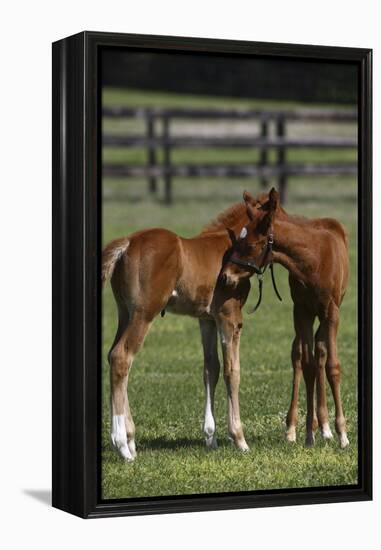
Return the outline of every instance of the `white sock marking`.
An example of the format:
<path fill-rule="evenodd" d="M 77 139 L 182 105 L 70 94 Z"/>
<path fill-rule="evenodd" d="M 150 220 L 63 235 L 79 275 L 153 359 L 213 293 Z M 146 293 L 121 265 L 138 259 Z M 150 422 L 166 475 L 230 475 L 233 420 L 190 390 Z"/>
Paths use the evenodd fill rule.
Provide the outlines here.
<path fill-rule="evenodd" d="M 112 443 L 124 459 L 128 461 L 133 460 L 133 457 L 128 446 L 125 422 L 125 415 L 112 415 L 111 441 Z"/>
<path fill-rule="evenodd" d="M 349 441 L 347 435 L 347 434 L 348 433 L 344 432 L 339 435 L 340 446 L 343 450 L 345 448 L 349 445 Z"/>
<path fill-rule="evenodd" d="M 321 433 L 323 438 L 327 440 L 334 438 L 328 423 L 324 423 L 322 426 Z"/>
<path fill-rule="evenodd" d="M 129 440 L 128 443 L 128 447 L 132 456 L 132 458 L 135 458 L 137 453 L 136 452 L 136 448 L 135 441 L 133 440 Z"/>
<path fill-rule="evenodd" d="M 209 383 L 207 383 L 206 388 L 206 401 L 205 410 L 204 425 L 203 429 L 206 437 L 206 443 L 207 447 L 216 448 L 217 444 L 216 445 L 216 440 L 214 435 L 215 431 L 215 421 L 213 416 L 211 404 L 210 387 Z"/>
<path fill-rule="evenodd" d="M 290 442 L 295 442 L 296 440 L 296 430 L 295 426 L 291 426 L 287 429 L 286 434 L 286 440 Z"/>

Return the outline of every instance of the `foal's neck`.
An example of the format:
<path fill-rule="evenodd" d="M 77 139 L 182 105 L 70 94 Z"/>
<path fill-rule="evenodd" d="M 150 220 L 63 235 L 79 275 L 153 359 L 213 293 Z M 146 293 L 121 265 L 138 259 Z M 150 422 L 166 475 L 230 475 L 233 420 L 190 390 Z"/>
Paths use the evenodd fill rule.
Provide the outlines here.
<path fill-rule="evenodd" d="M 305 282 L 307 282 L 316 269 L 316 259 L 308 245 L 309 230 L 306 224 L 302 224 L 288 215 L 282 210 L 274 220 L 273 229 L 274 236 L 273 253 L 273 258 L 275 262 L 280 264 L 286 268 L 293 276 Z"/>

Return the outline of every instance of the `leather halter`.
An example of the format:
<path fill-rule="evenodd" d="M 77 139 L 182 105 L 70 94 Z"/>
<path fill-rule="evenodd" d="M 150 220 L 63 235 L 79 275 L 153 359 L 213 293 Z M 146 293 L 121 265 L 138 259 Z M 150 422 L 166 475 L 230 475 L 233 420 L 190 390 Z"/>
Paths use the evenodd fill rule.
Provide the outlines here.
<path fill-rule="evenodd" d="M 258 308 L 262 301 L 263 279 L 264 274 L 268 265 L 270 269 L 273 288 L 276 295 L 279 300 L 282 301 L 282 297 L 280 295 L 276 285 L 274 271 L 272 249 L 274 241 L 273 233 L 272 232 L 268 234 L 267 242 L 259 256 L 255 259 L 241 260 L 238 258 L 230 257 L 228 262 L 233 263 L 242 267 L 248 268 L 253 270 L 257 276 L 259 288 L 259 297 L 257 303 L 253 309 L 248 312 L 253 314 Z M 260 268 L 257 264 L 263 264 L 269 254 L 270 256 L 270 262 Z"/>
<path fill-rule="evenodd" d="M 264 267 L 258 267 L 257 263 L 263 263 L 269 253 L 272 256 L 273 235 L 271 232 L 268 236 L 267 242 L 264 246 L 261 253 L 257 258 L 248 260 L 241 260 L 237 258 L 230 257 L 228 261 L 237 265 L 251 269 L 258 275 L 263 275 L 266 269 L 267 265 Z"/>

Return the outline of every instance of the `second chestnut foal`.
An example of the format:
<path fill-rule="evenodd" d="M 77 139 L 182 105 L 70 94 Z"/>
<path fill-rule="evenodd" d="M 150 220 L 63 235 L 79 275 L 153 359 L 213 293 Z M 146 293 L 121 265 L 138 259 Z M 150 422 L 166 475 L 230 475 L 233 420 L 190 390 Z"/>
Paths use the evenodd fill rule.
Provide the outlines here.
<path fill-rule="evenodd" d="M 341 370 L 337 352 L 337 335 L 339 323 L 339 309 L 347 287 L 349 264 L 346 232 L 339 222 L 330 218 L 309 219 L 288 215 L 280 205 L 278 193 L 273 188 L 269 193 L 265 193 L 256 199 L 248 193 L 244 194 L 250 222 L 243 230 L 221 275 L 232 288 L 273 262 L 279 263 L 289 271 L 289 283 L 294 306 L 293 313 L 294 317 L 295 337 L 292 346 L 292 361 L 294 373 L 291 404 L 288 413 L 286 439 L 295 442 L 298 411 L 298 397 L 300 380 L 303 372 L 306 386 L 307 398 L 306 447 L 314 444 L 314 433 L 319 425 L 323 438 L 332 439 L 329 423 L 325 387 L 325 375 L 328 379 L 335 403 L 335 425 L 341 447 L 345 448 L 349 444 L 340 393 Z M 314 338 L 313 326 L 316 316 L 320 323 Z M 316 385 L 317 409 L 314 401 L 315 381 Z"/>
<path fill-rule="evenodd" d="M 223 372 L 227 390 L 228 406 L 228 430 L 236 447 L 244 451 L 248 449 L 244 436 L 240 418 L 239 399 L 240 366 L 239 357 L 239 348 L 242 319 L 241 311 L 250 289 L 250 280 L 241 281 L 234 289 L 221 284 L 219 276 L 225 257 L 243 226 L 249 222 L 246 206 L 242 203 L 234 205 L 212 222 L 197 236 L 189 239 L 183 238 L 165 229 L 146 229 L 113 241 L 104 248 L 102 259 L 102 278 L 103 284 L 110 279 L 118 310 L 118 329 L 109 354 L 111 395 L 111 442 L 119 454 L 127 461 L 133 460 L 136 454 L 135 443 L 135 428 L 129 405 L 127 391 L 128 376 L 135 356 L 141 347 L 154 318 L 165 311 L 192 316 L 199 319 L 204 355 L 205 410 L 204 429 L 207 447 L 216 447 L 214 408 L 214 396 L 220 368 L 217 350 L 217 331 L 220 336 L 223 354 Z"/>

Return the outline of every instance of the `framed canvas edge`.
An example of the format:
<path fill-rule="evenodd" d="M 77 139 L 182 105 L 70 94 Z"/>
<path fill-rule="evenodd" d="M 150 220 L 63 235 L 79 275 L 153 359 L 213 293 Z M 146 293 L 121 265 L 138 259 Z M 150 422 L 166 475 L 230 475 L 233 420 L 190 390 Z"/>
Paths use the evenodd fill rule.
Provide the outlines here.
<path fill-rule="evenodd" d="M 86 31 L 53 43 L 52 115 L 53 255 L 53 343 L 52 410 L 53 414 L 52 489 L 53 506 L 84 518 L 229 509 L 368 500 L 372 499 L 372 269 L 372 49 L 265 43 L 193 38 L 90 32 Z M 359 485 L 301 490 L 283 490 L 260 493 L 157 498 L 120 502 L 101 502 L 99 491 L 100 461 L 98 440 L 100 423 L 97 404 L 100 398 L 99 361 L 99 283 L 97 279 L 100 244 L 99 216 L 100 190 L 97 181 L 100 168 L 100 145 L 97 140 L 99 115 L 98 54 L 101 47 L 124 47 L 266 56 L 299 59 L 316 59 L 357 63 L 359 67 L 359 205 L 359 292 L 361 296 L 359 312 L 359 362 L 362 366 L 359 378 Z"/>

